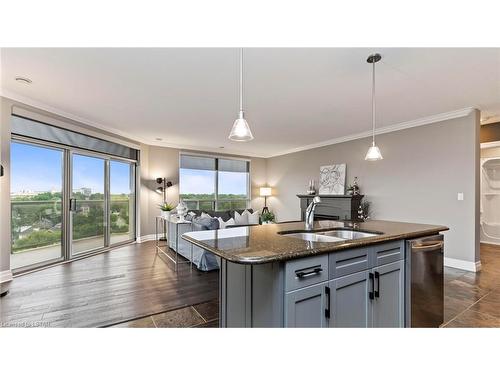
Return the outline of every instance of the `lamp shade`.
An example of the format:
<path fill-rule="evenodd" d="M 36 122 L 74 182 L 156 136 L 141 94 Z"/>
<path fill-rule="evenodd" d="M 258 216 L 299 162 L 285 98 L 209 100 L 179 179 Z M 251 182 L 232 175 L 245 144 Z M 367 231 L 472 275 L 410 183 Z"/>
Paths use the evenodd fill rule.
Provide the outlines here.
<path fill-rule="evenodd" d="M 372 145 L 367 152 L 366 157 L 365 155 L 365 160 L 369 161 L 373 161 L 382 160 L 383 158 L 379 148 L 373 143 Z"/>
<path fill-rule="evenodd" d="M 272 189 L 269 187 L 261 187 L 260 190 L 260 196 L 267 197 L 272 195 Z"/>
<path fill-rule="evenodd" d="M 243 111 L 240 111 L 239 118 L 235 120 L 229 136 L 230 140 L 243 142 L 253 140 L 254 138 L 247 122 L 244 117 Z"/>

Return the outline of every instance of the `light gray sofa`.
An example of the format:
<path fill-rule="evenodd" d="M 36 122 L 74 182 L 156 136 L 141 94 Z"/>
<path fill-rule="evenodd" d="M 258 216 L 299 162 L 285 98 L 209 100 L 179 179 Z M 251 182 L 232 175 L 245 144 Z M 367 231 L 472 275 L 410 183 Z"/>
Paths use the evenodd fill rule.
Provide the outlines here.
<path fill-rule="evenodd" d="M 186 259 L 191 260 L 191 245 L 193 250 L 193 263 L 200 271 L 209 271 L 219 269 L 220 263 L 220 258 L 196 245 L 193 245 L 182 238 L 182 234 L 190 231 L 213 230 L 219 229 L 219 222 L 217 219 L 203 218 L 200 217 L 201 213 L 204 212 L 213 217 L 220 217 L 225 221 L 234 218 L 235 211 L 201 211 L 191 210 L 197 215 L 193 218 L 187 217 L 186 220 L 192 220 L 192 225 L 182 225 L 176 226 L 175 224 L 169 223 L 169 233 L 168 238 L 170 247 L 175 250 Z M 237 210 L 240 214 L 245 210 Z M 247 210 L 252 213 L 252 208 Z M 177 228 L 179 229 L 179 233 L 177 233 Z"/>

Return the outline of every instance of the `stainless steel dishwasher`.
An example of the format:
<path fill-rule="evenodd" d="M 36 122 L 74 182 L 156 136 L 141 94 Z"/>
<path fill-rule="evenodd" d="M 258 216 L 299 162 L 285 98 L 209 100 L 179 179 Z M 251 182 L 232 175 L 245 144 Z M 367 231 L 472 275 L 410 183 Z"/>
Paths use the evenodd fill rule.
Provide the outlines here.
<path fill-rule="evenodd" d="M 407 275 L 411 275 L 406 281 L 406 291 L 410 294 L 407 298 L 406 317 L 407 326 L 424 328 L 437 327 L 443 324 L 444 318 L 444 266 L 443 262 L 444 252 L 444 238 L 442 234 L 410 240 L 407 241 L 406 252 L 407 266 Z"/>

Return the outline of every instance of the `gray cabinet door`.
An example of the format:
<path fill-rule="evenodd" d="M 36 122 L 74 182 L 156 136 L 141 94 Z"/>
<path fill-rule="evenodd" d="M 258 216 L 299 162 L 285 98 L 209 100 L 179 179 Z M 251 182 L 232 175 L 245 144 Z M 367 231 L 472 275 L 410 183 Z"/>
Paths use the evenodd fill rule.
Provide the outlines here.
<path fill-rule="evenodd" d="M 290 292 L 285 294 L 285 327 L 319 328 L 327 326 L 327 321 L 325 316 L 326 302 L 326 293 L 329 282 L 325 282 Z"/>
<path fill-rule="evenodd" d="M 365 328 L 371 325 L 372 300 L 369 299 L 369 293 L 371 286 L 371 281 L 369 278 L 369 271 L 365 271 L 346 276 L 330 281 L 331 298 L 330 305 L 330 313 L 329 327 L 356 327 Z"/>
<path fill-rule="evenodd" d="M 396 262 L 373 268 L 372 271 L 374 274 L 374 285 L 375 297 L 373 301 L 372 322 L 373 327 L 404 327 L 404 261 L 398 261 Z"/>

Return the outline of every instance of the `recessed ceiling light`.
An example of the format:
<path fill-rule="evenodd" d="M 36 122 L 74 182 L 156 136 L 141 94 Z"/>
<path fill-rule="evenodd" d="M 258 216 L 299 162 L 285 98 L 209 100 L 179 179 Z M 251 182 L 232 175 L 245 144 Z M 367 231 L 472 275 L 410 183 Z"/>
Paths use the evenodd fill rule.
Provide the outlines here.
<path fill-rule="evenodd" d="M 164 140 L 161 138 L 155 138 L 155 140 L 160 141 Z"/>
<path fill-rule="evenodd" d="M 28 78 L 19 76 L 16 76 L 15 79 L 17 82 L 24 84 L 31 84 L 32 82 L 32 80 Z"/>

